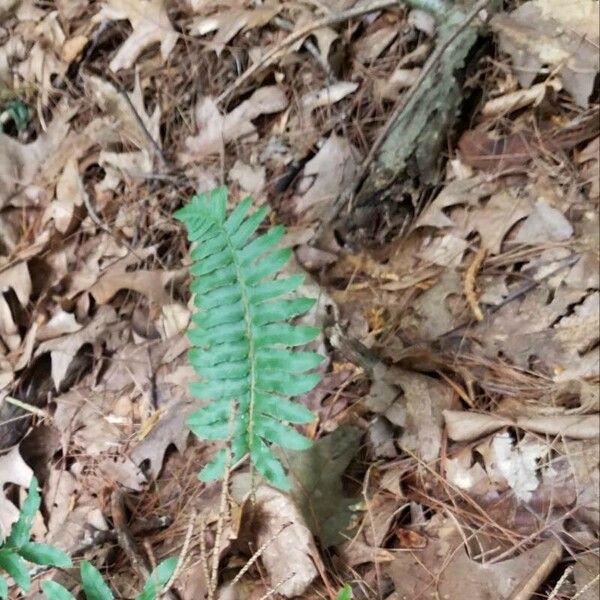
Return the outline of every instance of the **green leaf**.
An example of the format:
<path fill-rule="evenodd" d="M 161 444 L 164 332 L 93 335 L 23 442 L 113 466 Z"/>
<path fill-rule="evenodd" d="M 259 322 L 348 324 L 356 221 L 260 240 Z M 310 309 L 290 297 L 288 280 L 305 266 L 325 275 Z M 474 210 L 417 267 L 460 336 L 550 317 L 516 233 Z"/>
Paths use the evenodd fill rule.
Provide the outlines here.
<path fill-rule="evenodd" d="M 38 482 L 36 478 L 32 477 L 27 496 L 21 508 L 18 520 L 13 526 L 10 534 L 6 542 L 6 546 L 18 549 L 29 540 L 31 528 L 36 514 L 41 504 L 41 497 L 38 490 Z"/>
<path fill-rule="evenodd" d="M 252 310 L 252 321 L 255 325 L 259 325 L 281 321 L 284 321 L 293 317 L 304 314 L 313 307 L 316 301 L 309 298 L 295 298 L 260 304 Z"/>
<path fill-rule="evenodd" d="M 283 371 L 261 370 L 257 376 L 257 389 L 267 392 L 273 392 L 289 396 L 293 396 L 303 394 L 311 390 L 317 385 L 321 378 L 319 374 L 314 373 L 298 375 L 290 379 L 289 373 Z"/>
<path fill-rule="evenodd" d="M 45 595 L 48 600 L 76 600 L 76 598 L 65 588 L 61 585 L 53 581 L 46 580 L 41 583 L 42 589 Z"/>
<path fill-rule="evenodd" d="M 87 600 L 114 600 L 114 597 L 110 589 L 103 579 L 99 571 L 87 561 L 82 561 L 80 568 L 81 579 Z"/>
<path fill-rule="evenodd" d="M 28 542 L 21 546 L 18 553 L 26 560 L 36 564 L 53 566 L 65 568 L 72 566 L 72 562 L 69 556 L 64 552 L 53 546 L 46 544 L 32 542 Z"/>
<path fill-rule="evenodd" d="M 293 325 L 286 323 L 271 323 L 258 328 L 254 328 L 254 337 L 257 347 L 264 347 L 277 344 L 288 346 L 297 346 L 305 344 L 315 339 L 321 331 L 315 327 Z"/>
<path fill-rule="evenodd" d="M 276 274 L 289 260 L 292 254 L 292 250 L 289 248 L 283 248 L 272 253 L 264 258 L 252 269 L 246 274 L 245 279 L 246 285 L 254 285 L 270 275 Z"/>
<path fill-rule="evenodd" d="M 27 569 L 25 561 L 17 554 L 13 551 L 6 548 L 0 549 L 0 568 L 7 572 L 14 580 L 17 585 L 25 592 L 29 590 L 31 583 L 31 579 Z"/>
<path fill-rule="evenodd" d="M 178 562 L 178 557 L 171 557 L 158 564 L 156 568 L 152 572 L 147 580 L 143 590 L 136 598 L 136 600 L 156 600 L 157 596 L 169 581 L 177 566 Z"/>
<path fill-rule="evenodd" d="M 316 367 L 322 363 L 324 359 L 321 355 L 311 352 L 292 351 L 280 348 L 270 348 L 259 348 L 256 353 L 256 358 L 257 368 L 268 370 L 280 370 L 289 373 L 297 373 L 306 371 Z"/>
<path fill-rule="evenodd" d="M 352 588 L 349 584 L 345 584 L 343 588 L 340 590 L 336 596 L 336 600 L 352 600 L 353 596 Z"/>
<path fill-rule="evenodd" d="M 4 600 L 8 597 L 8 585 L 6 580 L 1 574 L 0 577 L 0 598 Z"/>
<path fill-rule="evenodd" d="M 285 232 L 284 227 L 280 225 L 271 229 L 263 235 L 258 237 L 239 252 L 239 258 L 240 264 L 245 266 L 259 257 L 277 244 L 281 239 Z"/>
<path fill-rule="evenodd" d="M 311 447 L 312 443 L 309 439 L 299 433 L 295 430 L 282 424 L 273 418 L 261 415 L 256 418 L 253 430 L 254 434 L 270 442 L 285 448 L 296 450 L 304 450 Z"/>
<path fill-rule="evenodd" d="M 264 476 L 266 480 L 274 486 L 284 491 L 290 490 L 290 484 L 282 465 L 265 443 L 257 438 L 251 450 L 251 459 L 257 470 Z"/>
<path fill-rule="evenodd" d="M 293 275 L 288 277 L 265 282 L 258 284 L 249 288 L 247 293 L 250 301 L 253 305 L 287 294 L 297 289 L 304 282 L 304 276 L 300 275 Z"/>
<path fill-rule="evenodd" d="M 198 475 L 198 479 L 204 482 L 208 482 L 213 481 L 222 477 L 225 471 L 226 461 L 227 455 L 226 450 L 220 450 L 210 462 L 202 469 Z"/>
<path fill-rule="evenodd" d="M 255 410 L 260 413 L 274 417 L 293 423 L 301 424 L 310 422 L 315 419 L 315 415 L 302 404 L 288 400 L 284 398 L 266 394 L 260 393 L 256 395 L 255 406 Z"/>

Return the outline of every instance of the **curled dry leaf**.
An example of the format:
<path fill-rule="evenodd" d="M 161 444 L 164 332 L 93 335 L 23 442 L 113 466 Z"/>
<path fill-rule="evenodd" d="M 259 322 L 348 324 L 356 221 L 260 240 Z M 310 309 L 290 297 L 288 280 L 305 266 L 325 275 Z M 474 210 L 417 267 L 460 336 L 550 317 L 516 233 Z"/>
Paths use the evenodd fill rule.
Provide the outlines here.
<path fill-rule="evenodd" d="M 275 113 L 285 109 L 288 102 L 282 89 L 276 86 L 265 86 L 257 90 L 247 99 L 225 116 L 221 115 L 213 98 L 207 97 L 199 97 L 196 107 L 196 125 L 199 135 L 186 137 L 185 144 L 189 154 L 180 155 L 180 161 L 186 163 L 208 155 L 222 152 L 225 144 L 240 138 L 255 140 L 256 127 L 251 122 L 260 115 Z"/>
<path fill-rule="evenodd" d="M 595 439 L 600 437 L 600 428 L 597 415 L 593 414 L 587 415 L 574 414 L 570 415 L 555 415 L 519 416 L 512 418 L 492 414 L 449 410 L 445 410 L 443 413 L 446 424 L 448 436 L 452 441 L 471 441 L 508 426 L 516 427 L 525 431 L 551 435 L 561 435 L 577 439 Z"/>
<path fill-rule="evenodd" d="M 7 453 L 0 455 L 0 489 L 4 490 L 0 494 L 0 535 L 1 539 L 6 539 L 10 531 L 11 526 L 17 519 L 19 515 L 19 509 L 5 497 L 4 491 L 6 484 L 13 483 L 26 488 L 30 483 L 33 473 L 32 469 L 25 463 L 19 451 L 18 447 L 14 447 Z"/>
<path fill-rule="evenodd" d="M 277 592 L 285 597 L 291 598 L 302 595 L 318 574 L 312 557 L 317 557 L 318 553 L 311 533 L 304 520 L 303 516 L 287 494 L 266 486 L 260 486 L 255 492 L 255 502 L 263 521 L 258 533 L 255 547 L 266 546 L 261 559 L 270 577 L 272 586 L 277 586 Z"/>
<path fill-rule="evenodd" d="M 481 563 L 470 558 L 463 544 L 463 538 L 454 530 L 451 534 L 440 539 L 430 539 L 426 547 L 416 552 L 410 550 L 399 553 L 393 562 L 383 567 L 383 571 L 393 580 L 398 598 L 415 598 L 430 595 L 434 589 L 440 598 L 468 598 L 472 600 L 506 600 L 520 598 L 524 600 L 531 596 L 561 559 L 562 551 L 560 543 L 556 540 L 548 540 L 524 552 L 515 558 L 495 563 Z"/>
<path fill-rule="evenodd" d="M 145 49 L 154 44 L 160 43 L 162 59 L 166 60 L 176 44 L 178 36 L 169 19 L 165 0 L 108 0 L 99 12 L 93 17 L 93 21 L 100 22 L 126 19 L 130 21 L 133 31 L 109 63 L 110 69 L 114 72 L 132 67 L 139 56 Z"/>
<path fill-rule="evenodd" d="M 243 30 L 248 30 L 266 25 L 275 15 L 279 13 L 282 7 L 268 3 L 262 6 L 249 9 L 234 8 L 218 11 L 209 17 L 198 17 L 191 22 L 189 34 L 201 36 L 211 33 L 216 32 L 210 43 L 217 55 L 221 53 L 227 43 Z"/>
<path fill-rule="evenodd" d="M 345 97 L 354 92 L 358 89 L 359 84 L 355 82 L 344 81 L 340 81 L 319 90 L 305 94 L 300 101 L 300 107 L 302 111 L 309 113 L 319 107 L 329 106 L 338 102 Z"/>
<path fill-rule="evenodd" d="M 62 78 L 66 72 L 68 64 L 62 60 L 62 48 L 65 41 L 65 37 L 58 19 L 58 11 L 51 11 L 33 28 L 31 36 L 27 35 L 27 41 L 35 42 L 25 58 L 17 67 L 17 71 L 27 84 L 39 86 L 41 102 L 45 107 L 48 103 L 49 95 L 53 88 L 52 83 L 53 78 L 58 76 Z"/>
<path fill-rule="evenodd" d="M 490 23 L 498 35 L 501 49 L 511 55 L 513 65 L 522 87 L 529 87 L 542 67 L 549 66 L 551 70 L 556 70 L 563 83 L 565 89 L 570 92 L 580 106 L 587 107 L 589 99 L 600 64 L 598 49 L 599 35 L 597 25 L 600 18 L 598 3 L 593 0 L 583 0 L 573 3 L 566 3 L 562 0 L 532 0 L 524 3 L 510 13 L 496 15 Z"/>
<path fill-rule="evenodd" d="M 155 248 L 150 247 L 139 251 L 135 254 L 129 254 L 124 258 L 113 263 L 103 272 L 95 283 L 89 288 L 89 292 L 99 304 L 103 305 L 108 303 L 116 293 L 122 289 L 127 289 L 135 291 L 145 296 L 150 300 L 161 306 L 171 303 L 171 297 L 164 288 L 177 275 L 178 271 L 167 271 L 160 269 L 152 270 L 140 269 L 132 271 L 127 270 L 142 260 L 154 254 Z"/>
<path fill-rule="evenodd" d="M 338 196 L 353 180 L 358 171 L 360 153 L 345 138 L 332 134 L 327 140 L 319 151 L 305 166 L 291 206 L 294 213 L 306 220 L 312 220 L 324 215 Z"/>
<path fill-rule="evenodd" d="M 145 109 L 143 93 L 138 73 L 136 72 L 133 92 L 120 92 L 110 83 L 96 76 L 90 76 L 86 81 L 86 86 L 102 111 L 118 120 L 120 127 L 119 132 L 121 136 L 153 156 L 155 151 L 154 143 L 149 140 L 145 128 L 152 138 L 154 142 L 160 146 L 160 120 L 161 112 L 158 102 L 151 116 Z M 135 109 L 135 113 L 122 94 L 126 93 Z M 137 116 L 142 120 L 144 127 L 139 123 Z"/>
<path fill-rule="evenodd" d="M 66 233 L 72 222 L 76 208 L 82 206 L 84 201 L 85 190 L 79 174 L 77 159 L 71 158 L 65 166 L 56 186 L 56 197 L 48 206 L 42 220 L 46 222 L 51 219 L 53 220 L 57 230 L 62 233 Z"/>
<path fill-rule="evenodd" d="M 107 332 L 109 326 L 117 322 L 117 315 L 112 307 L 104 306 L 99 309 L 93 320 L 81 329 L 73 333 L 64 335 L 41 343 L 35 353 L 36 357 L 49 351 L 52 364 L 51 371 L 55 389 L 59 390 L 70 365 L 76 354 L 83 345 L 97 343 Z"/>
<path fill-rule="evenodd" d="M 54 113 L 54 118 L 44 134 L 39 135 L 34 143 L 22 144 L 12 137 L 0 132 L 0 209 L 9 203 L 17 206 L 24 201 L 28 204 L 32 201 L 22 198 L 22 192 L 27 191 L 27 186 L 41 180 L 48 163 L 48 157 L 53 155 L 59 148 L 69 129 L 68 121 L 74 113 L 62 104 Z"/>

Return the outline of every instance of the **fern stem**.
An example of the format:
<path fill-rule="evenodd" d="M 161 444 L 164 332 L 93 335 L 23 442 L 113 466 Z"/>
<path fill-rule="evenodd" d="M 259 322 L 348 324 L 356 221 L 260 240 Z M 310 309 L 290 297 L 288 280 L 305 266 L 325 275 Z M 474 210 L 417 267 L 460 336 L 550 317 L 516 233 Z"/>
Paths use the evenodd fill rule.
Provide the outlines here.
<path fill-rule="evenodd" d="M 232 256 L 241 292 L 241 300 L 243 305 L 247 339 L 250 370 L 250 383 L 248 395 L 248 428 L 247 432 L 248 442 L 248 452 L 252 451 L 255 398 L 256 388 L 256 352 L 251 317 L 251 308 L 246 284 L 236 250 L 231 243 L 231 239 L 224 227 L 223 229 L 228 248 Z M 254 466 L 252 460 L 250 463 L 251 501 L 254 504 Z M 227 471 L 231 468 L 231 464 L 227 466 L 226 475 L 228 477 Z M 229 458 L 231 463 L 231 451 Z"/>

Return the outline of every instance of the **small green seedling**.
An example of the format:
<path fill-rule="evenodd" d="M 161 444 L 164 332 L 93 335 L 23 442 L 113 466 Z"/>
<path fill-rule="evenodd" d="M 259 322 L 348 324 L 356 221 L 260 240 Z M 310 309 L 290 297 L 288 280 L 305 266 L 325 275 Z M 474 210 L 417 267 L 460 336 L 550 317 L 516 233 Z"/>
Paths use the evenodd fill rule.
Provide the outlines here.
<path fill-rule="evenodd" d="M 345 584 L 341 590 L 340 590 L 336 596 L 336 600 L 352 600 L 353 596 L 352 588 L 351 588 L 350 584 Z"/>
<path fill-rule="evenodd" d="M 190 270 L 194 278 L 190 287 L 197 311 L 193 318 L 195 326 L 187 334 L 194 347 L 189 353 L 189 360 L 201 380 L 190 384 L 191 394 L 210 403 L 190 416 L 188 424 L 194 435 L 209 440 L 227 440 L 231 453 L 228 460 L 233 464 L 249 454 L 253 466 L 272 484 L 281 489 L 289 489 L 289 483 L 282 465 L 270 448 L 275 445 L 294 450 L 305 450 L 312 442 L 287 424 L 309 423 L 315 416 L 304 406 L 289 398 L 312 390 L 320 380 L 320 375 L 311 371 L 324 360 L 316 353 L 291 350 L 313 340 L 319 335 L 319 328 L 291 324 L 289 320 L 305 313 L 315 304 L 314 299 L 287 297 L 303 283 L 303 275 L 276 277 L 291 257 L 291 248 L 276 248 L 285 233 L 282 226 L 274 226 L 255 238 L 255 233 L 267 215 L 267 208 L 249 214 L 253 199 L 245 198 L 227 215 L 227 188 L 222 188 L 195 196 L 190 203 L 175 213 L 175 217 L 185 223 L 190 242 L 196 244 L 191 253 L 194 263 Z M 225 448 L 199 473 L 200 480 L 208 481 L 222 477 L 227 468 L 228 454 Z"/>
<path fill-rule="evenodd" d="M 115 597 L 98 570 L 87 561 L 81 561 L 80 571 L 82 586 L 87 600 L 114 600 Z M 171 557 L 160 563 L 150 575 L 141 593 L 137 596 L 135 600 L 156 600 L 169 581 L 177 566 L 177 557 Z M 64 586 L 52 581 L 45 581 L 41 583 L 44 594 L 48 600 L 77 600 Z"/>
<path fill-rule="evenodd" d="M 18 519 L 12 527 L 8 538 L 0 544 L 0 568 L 13 578 L 14 582 L 23 592 L 27 592 L 32 584 L 26 561 L 41 565 L 61 567 L 68 567 L 72 564 L 69 556 L 62 551 L 48 544 L 37 543 L 30 540 L 33 521 L 41 503 L 37 480 L 34 476 L 31 482 L 26 499 L 23 504 Z M 4 599 L 8 598 L 8 584 L 4 576 L 0 574 L 0 598 Z"/>

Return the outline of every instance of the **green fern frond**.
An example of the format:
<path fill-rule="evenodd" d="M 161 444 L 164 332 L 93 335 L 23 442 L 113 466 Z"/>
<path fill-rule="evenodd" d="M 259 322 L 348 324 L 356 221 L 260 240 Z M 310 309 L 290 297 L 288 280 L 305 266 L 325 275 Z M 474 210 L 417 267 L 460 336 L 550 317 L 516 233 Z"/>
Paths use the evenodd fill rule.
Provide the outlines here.
<path fill-rule="evenodd" d="M 227 216 L 227 189 L 222 187 L 194 197 L 190 203 L 175 213 L 175 217 L 185 223 L 190 241 L 197 244 L 191 253 L 194 263 L 190 270 L 195 277 L 190 287 L 198 310 L 193 317 L 194 327 L 187 334 L 194 347 L 189 353 L 189 360 L 201 380 L 190 384 L 193 396 L 211 401 L 208 405 L 190 416 L 188 424 L 193 433 L 202 438 L 212 440 L 229 440 L 233 464 L 247 454 L 258 471 L 272 484 L 285 490 L 289 486 L 283 467 L 271 450 L 272 444 L 295 450 L 308 448 L 310 441 L 287 424 L 308 423 L 315 416 L 301 404 L 291 401 L 290 397 L 310 391 L 320 381 L 320 375 L 310 371 L 323 361 L 317 353 L 290 350 L 315 339 L 319 333 L 319 328 L 290 324 L 288 320 L 305 313 L 313 306 L 315 300 L 304 298 L 284 298 L 299 287 L 303 280 L 303 276 L 276 277 L 291 256 L 291 249 L 274 249 L 284 234 L 284 228 L 277 225 L 258 237 L 253 237 L 268 212 L 264 207 L 249 215 L 252 199 L 247 197 Z M 205 481 L 221 477 L 226 469 L 226 451 L 222 449 L 198 476 Z M 232 410 L 236 416 L 231 424 Z"/>

